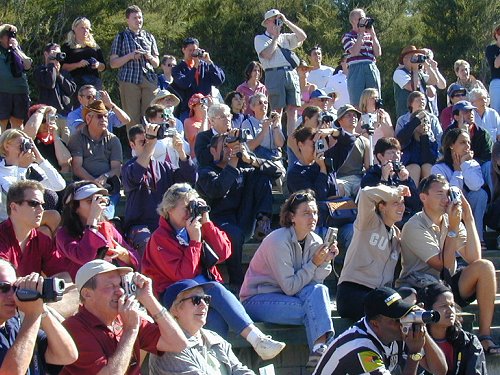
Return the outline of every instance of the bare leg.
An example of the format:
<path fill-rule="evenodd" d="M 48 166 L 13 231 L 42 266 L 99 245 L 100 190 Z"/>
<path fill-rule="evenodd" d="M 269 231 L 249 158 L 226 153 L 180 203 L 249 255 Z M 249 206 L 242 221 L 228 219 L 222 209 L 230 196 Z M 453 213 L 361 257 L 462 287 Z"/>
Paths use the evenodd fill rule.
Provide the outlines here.
<path fill-rule="evenodd" d="M 423 179 L 427 177 L 431 174 L 431 170 L 432 166 L 431 164 L 426 163 L 421 166 L 421 179 Z"/>
<path fill-rule="evenodd" d="M 11 128 L 21 129 L 22 131 L 23 127 L 23 119 L 20 119 L 12 117 L 10 119 Z"/>
<path fill-rule="evenodd" d="M 421 168 L 419 165 L 415 164 L 411 164 L 405 167 L 408 169 L 410 176 L 414 181 L 417 187 L 420 181 Z"/>
<path fill-rule="evenodd" d="M 41 224 L 39 230 L 43 233 L 47 235 L 52 238 L 55 232 L 59 226 L 61 219 L 60 213 L 55 210 L 48 210 L 43 212 L 43 214 Z"/>
<path fill-rule="evenodd" d="M 287 119 L 287 136 L 291 135 L 295 129 L 295 124 L 297 120 L 297 107 L 293 106 L 288 106 L 286 107 Z"/>
<path fill-rule="evenodd" d="M 7 119 L 5 120 L 0 120 L 1 132 L 3 133 L 7 128 L 7 127 L 9 120 Z"/>

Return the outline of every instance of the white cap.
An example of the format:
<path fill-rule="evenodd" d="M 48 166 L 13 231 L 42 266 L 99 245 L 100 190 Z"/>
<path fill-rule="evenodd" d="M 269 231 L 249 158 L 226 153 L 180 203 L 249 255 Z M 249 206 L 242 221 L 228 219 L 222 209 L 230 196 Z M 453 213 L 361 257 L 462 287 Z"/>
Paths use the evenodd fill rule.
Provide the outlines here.
<path fill-rule="evenodd" d="M 99 187 L 94 184 L 87 184 L 78 188 L 77 188 L 74 194 L 73 200 L 82 200 L 87 198 L 97 193 L 108 195 L 108 191 L 106 189 L 102 188 Z"/>
<path fill-rule="evenodd" d="M 75 282 L 77 286 L 78 291 L 80 292 L 83 286 L 93 277 L 99 274 L 105 273 L 117 270 L 123 275 L 133 271 L 133 269 L 129 267 L 117 267 L 113 264 L 101 259 L 95 259 L 95 260 L 88 262 L 81 267 L 78 271 L 75 278 Z"/>
<path fill-rule="evenodd" d="M 267 11 L 264 16 L 264 20 L 262 21 L 261 25 L 265 27 L 265 21 L 270 18 L 279 15 L 281 15 L 280 11 L 276 9 L 271 9 Z"/>

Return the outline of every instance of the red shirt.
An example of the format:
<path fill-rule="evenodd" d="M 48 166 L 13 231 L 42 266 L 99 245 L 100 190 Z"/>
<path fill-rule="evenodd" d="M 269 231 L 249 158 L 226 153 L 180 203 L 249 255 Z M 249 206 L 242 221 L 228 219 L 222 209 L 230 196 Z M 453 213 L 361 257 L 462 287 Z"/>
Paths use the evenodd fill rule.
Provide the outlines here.
<path fill-rule="evenodd" d="M 78 313 L 64 321 L 63 324 L 73 338 L 77 347 L 79 355 L 77 361 L 70 365 L 65 366 L 59 375 L 74 374 L 96 374 L 107 365 L 108 360 L 115 352 L 123 332 L 121 319 L 118 315 L 111 330 L 100 320 L 83 306 L 80 306 Z M 157 344 L 161 334 L 157 325 L 141 320 L 138 336 L 134 344 L 133 352 L 129 368 L 126 374 L 140 374 L 140 351 L 141 349 L 151 353 L 158 354 Z"/>
<path fill-rule="evenodd" d="M 0 224 L 0 258 L 10 262 L 15 268 L 18 276 L 25 276 L 33 272 L 42 273 L 49 277 L 60 272 L 69 271 L 69 262 L 56 248 L 54 242 L 47 236 L 36 229 L 32 229 L 25 245 L 24 251 L 21 250 L 20 246 L 15 234 L 11 220 L 8 219 Z"/>

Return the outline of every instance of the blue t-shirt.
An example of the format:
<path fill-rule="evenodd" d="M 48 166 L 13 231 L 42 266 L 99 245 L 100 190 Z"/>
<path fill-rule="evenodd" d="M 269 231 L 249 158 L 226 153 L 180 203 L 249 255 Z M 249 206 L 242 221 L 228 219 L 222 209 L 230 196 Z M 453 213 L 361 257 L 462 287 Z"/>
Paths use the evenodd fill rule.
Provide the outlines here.
<path fill-rule="evenodd" d="M 85 122 L 82 115 L 82 106 L 81 106 L 71 112 L 67 116 L 67 126 L 70 131 L 71 136 L 76 132 L 76 127 Z M 112 133 L 114 128 L 118 128 L 124 126 L 120 121 L 117 116 L 113 111 L 109 111 L 108 116 L 108 131 Z"/>

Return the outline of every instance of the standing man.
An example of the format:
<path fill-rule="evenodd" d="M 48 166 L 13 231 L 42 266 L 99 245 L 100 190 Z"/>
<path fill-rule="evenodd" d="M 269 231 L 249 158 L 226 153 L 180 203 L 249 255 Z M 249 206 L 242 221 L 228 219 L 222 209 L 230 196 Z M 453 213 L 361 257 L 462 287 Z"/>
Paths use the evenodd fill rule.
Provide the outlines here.
<path fill-rule="evenodd" d="M 318 89 L 325 89 L 327 83 L 329 79 L 333 74 L 334 70 L 332 67 L 321 64 L 322 60 L 322 51 L 321 46 L 317 45 L 309 51 L 309 58 L 310 62 L 314 69 L 309 72 L 308 80 L 310 84 L 315 84 Z"/>
<path fill-rule="evenodd" d="M 376 65 L 376 58 L 381 56 L 381 47 L 373 26 L 373 18 L 367 18 L 364 10 L 358 8 L 350 11 L 349 20 L 353 29 L 342 36 L 342 43 L 344 50 L 348 55 L 347 60 L 349 67 L 348 77 L 347 82 L 350 100 L 353 105 L 358 106 L 362 91 L 367 88 L 376 88 L 381 94 L 381 84 L 380 73 Z"/>
<path fill-rule="evenodd" d="M 153 68 L 159 67 L 159 54 L 156 41 L 153 35 L 142 29 L 143 25 L 143 17 L 141 9 L 137 5 L 132 5 L 127 8 L 125 13 L 128 27 L 123 31 L 117 34 L 112 44 L 111 50 L 110 63 L 111 68 L 120 69 L 118 77 L 121 102 L 125 111 L 130 116 L 131 121 L 127 126 L 127 131 L 132 125 L 140 123 L 140 118 L 154 97 L 154 91 L 157 87 L 157 76 Z"/>
<path fill-rule="evenodd" d="M 293 59 L 294 55 L 291 50 L 301 46 L 307 37 L 304 31 L 290 21 L 278 9 L 271 9 L 265 13 L 262 24 L 266 29 L 264 34 L 257 35 L 254 39 L 254 47 L 265 70 L 265 84 L 267 88 L 272 111 L 278 111 L 281 115 L 283 108 L 286 107 L 287 119 L 287 134 L 291 134 L 294 129 L 297 116 L 297 109 L 301 104 L 299 79 L 295 68 L 299 62 Z M 281 33 L 283 25 L 288 26 L 293 33 Z"/>

